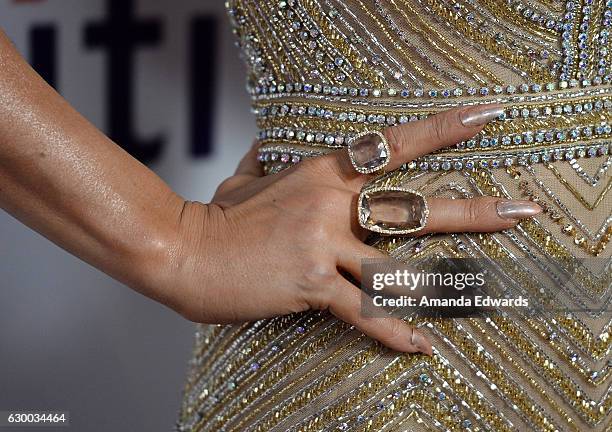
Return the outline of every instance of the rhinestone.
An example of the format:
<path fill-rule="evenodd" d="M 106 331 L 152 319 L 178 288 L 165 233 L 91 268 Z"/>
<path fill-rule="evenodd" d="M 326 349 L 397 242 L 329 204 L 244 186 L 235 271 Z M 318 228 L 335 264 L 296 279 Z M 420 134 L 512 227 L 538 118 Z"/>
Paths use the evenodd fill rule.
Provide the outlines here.
<path fill-rule="evenodd" d="M 419 375 L 419 380 L 423 383 L 425 383 L 429 381 L 430 379 L 428 375 L 424 373 L 423 373 Z"/>

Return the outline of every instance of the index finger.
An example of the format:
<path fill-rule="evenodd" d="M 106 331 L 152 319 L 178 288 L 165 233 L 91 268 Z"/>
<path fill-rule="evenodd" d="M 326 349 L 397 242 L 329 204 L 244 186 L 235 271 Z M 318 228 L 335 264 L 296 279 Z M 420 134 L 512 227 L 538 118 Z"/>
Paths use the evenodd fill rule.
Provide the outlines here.
<path fill-rule="evenodd" d="M 421 120 L 387 128 L 382 131 L 389 145 L 391 152 L 391 157 L 387 169 L 393 170 L 398 168 L 403 164 L 441 149 L 471 138 L 483 129 L 486 124 L 503 114 L 504 108 L 502 104 L 487 104 L 474 106 L 456 108 L 438 113 Z"/>

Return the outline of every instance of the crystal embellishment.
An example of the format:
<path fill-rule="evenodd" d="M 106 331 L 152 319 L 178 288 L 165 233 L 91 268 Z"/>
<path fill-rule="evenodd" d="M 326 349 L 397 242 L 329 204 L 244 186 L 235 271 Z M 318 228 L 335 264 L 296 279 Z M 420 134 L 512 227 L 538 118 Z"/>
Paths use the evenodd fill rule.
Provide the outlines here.
<path fill-rule="evenodd" d="M 366 131 L 358 134 L 349 141 L 348 146 L 348 151 L 351 162 L 356 171 L 363 174 L 370 174 L 382 169 L 390 162 L 390 151 L 389 146 L 383 134 L 377 131 Z"/>
<path fill-rule="evenodd" d="M 381 187 L 365 189 L 361 193 L 358 200 L 358 212 L 360 225 L 367 230 L 383 234 L 408 234 L 422 230 L 426 225 L 429 214 L 429 209 L 425 198 L 419 193 L 412 190 L 400 187 Z"/>

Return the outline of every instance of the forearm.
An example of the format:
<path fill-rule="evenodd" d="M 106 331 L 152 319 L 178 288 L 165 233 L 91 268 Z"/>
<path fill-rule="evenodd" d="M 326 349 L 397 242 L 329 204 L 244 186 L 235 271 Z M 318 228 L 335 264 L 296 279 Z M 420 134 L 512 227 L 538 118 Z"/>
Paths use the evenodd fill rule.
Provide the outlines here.
<path fill-rule="evenodd" d="M 80 115 L 36 74 L 19 55 L 4 34 L 0 33 L 0 206 L 18 219 L 65 249 L 109 274 L 135 288 L 140 289 L 148 266 L 153 270 L 170 254 L 172 231 L 179 220 L 183 202 L 161 179 L 111 141 Z"/>

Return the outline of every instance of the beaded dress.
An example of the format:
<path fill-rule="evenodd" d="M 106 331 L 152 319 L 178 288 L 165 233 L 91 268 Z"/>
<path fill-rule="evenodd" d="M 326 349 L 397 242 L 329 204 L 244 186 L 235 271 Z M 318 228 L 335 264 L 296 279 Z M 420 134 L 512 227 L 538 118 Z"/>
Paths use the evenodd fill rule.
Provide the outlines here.
<path fill-rule="evenodd" d="M 612 201 L 610 109 L 612 105 L 610 24 L 612 19 L 612 0 L 297 0 L 275 1 L 233 0 L 226 6 L 248 70 L 248 89 L 259 129 L 260 159 L 269 174 L 344 145 L 356 132 L 409 122 L 455 106 L 501 102 L 507 107 L 503 116 L 487 125 L 476 138 L 410 163 L 385 178 L 384 183 L 405 185 L 428 196 L 465 197 L 484 195 L 537 200 L 545 210 L 538 218 L 522 221 L 515 229 L 493 234 L 430 235 L 422 237 L 385 237 L 372 240 L 377 247 L 406 262 L 431 255 L 454 257 L 484 257 L 494 261 L 527 290 L 541 291 L 540 281 L 564 270 L 574 258 L 602 260 L 600 271 L 580 267 L 581 283 L 559 298 L 568 308 L 529 315 L 520 311 L 468 318 L 428 319 L 409 316 L 405 319 L 423 329 L 434 345 L 434 356 L 400 354 L 386 349 L 325 312 L 309 312 L 236 326 L 200 326 L 177 430 L 200 431 L 599 431 L 612 430 L 612 417 L 609 295 L 611 291 L 610 249 Z"/>

